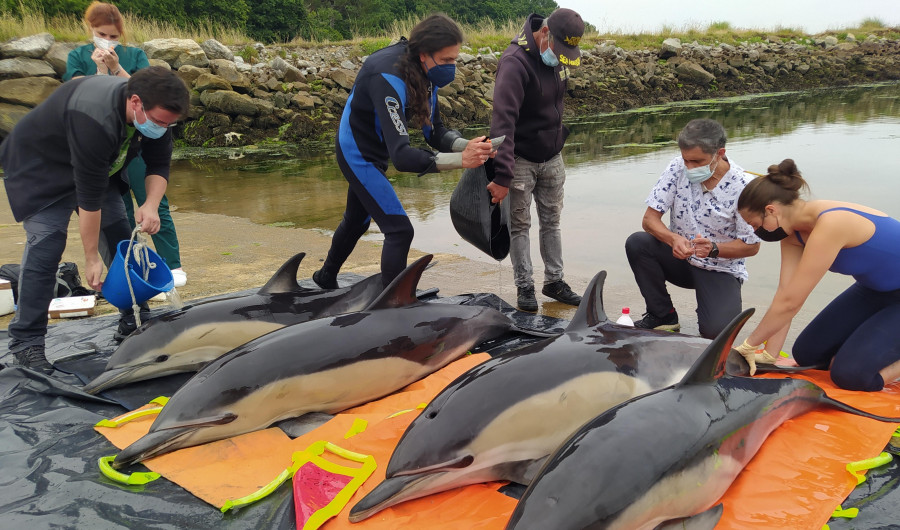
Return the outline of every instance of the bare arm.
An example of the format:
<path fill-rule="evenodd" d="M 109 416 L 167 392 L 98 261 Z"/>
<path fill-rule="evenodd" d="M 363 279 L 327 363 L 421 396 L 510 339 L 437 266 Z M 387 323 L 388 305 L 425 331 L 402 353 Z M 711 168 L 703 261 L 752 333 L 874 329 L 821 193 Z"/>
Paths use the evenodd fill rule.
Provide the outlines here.
<path fill-rule="evenodd" d="M 85 254 L 85 277 L 90 287 L 96 290 L 100 290 L 102 286 L 101 276 L 103 271 L 103 265 L 99 254 L 98 247 L 99 235 L 101 223 L 101 210 L 89 211 L 79 208 L 79 230 Z"/>
<path fill-rule="evenodd" d="M 836 216 L 826 216 L 819 220 L 810 235 L 805 247 L 799 247 L 786 240 L 782 242 L 782 269 L 778 287 L 771 305 L 760 323 L 747 339 L 750 344 L 760 344 L 765 341 L 773 339 L 771 346 L 774 351 L 779 351 L 783 343 L 783 336 L 780 344 L 775 343 L 782 333 L 786 335 L 785 328 L 789 327 L 791 321 L 815 287 L 833 263 L 838 253 L 850 239 L 852 230 Z"/>
<path fill-rule="evenodd" d="M 163 177 L 159 175 L 148 175 L 145 179 L 145 185 L 147 193 L 147 197 L 145 201 L 135 213 L 135 221 L 142 226 L 142 231 L 151 235 L 157 233 L 160 228 L 160 221 L 158 211 L 160 202 L 167 188 L 167 180 Z"/>
<path fill-rule="evenodd" d="M 689 239 L 669 230 L 662 221 L 662 217 L 663 213 L 649 206 L 645 211 L 642 221 L 642 227 L 645 231 L 672 248 L 673 256 L 679 259 L 686 259 L 693 255 L 694 250 Z"/>

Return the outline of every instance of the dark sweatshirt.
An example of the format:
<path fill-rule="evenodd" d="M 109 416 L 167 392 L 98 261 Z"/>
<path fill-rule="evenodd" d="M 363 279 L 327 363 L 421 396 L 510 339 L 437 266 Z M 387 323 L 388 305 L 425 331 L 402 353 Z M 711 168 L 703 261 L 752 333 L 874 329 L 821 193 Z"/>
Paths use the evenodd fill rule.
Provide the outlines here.
<path fill-rule="evenodd" d="M 542 163 L 548 161 L 562 150 L 568 131 L 562 124 L 563 102 L 569 71 L 563 64 L 553 68 L 544 65 L 540 57 L 540 51 L 534 40 L 533 32 L 540 28 L 544 17 L 532 13 L 527 19 L 519 35 L 514 38 L 500 59 L 495 84 L 493 108 L 490 137 L 507 135 L 494 160 L 495 175 L 492 181 L 508 188 L 514 175 L 515 157 L 521 157 L 532 162 Z"/>
<path fill-rule="evenodd" d="M 129 126 L 126 122 L 126 79 L 110 76 L 89 76 L 67 82 L 57 89 L 43 102 L 23 117 L 0 146 L 0 164 L 3 168 L 7 194 L 15 220 L 20 221 L 75 192 L 77 206 L 87 211 L 98 211 L 107 191 L 121 194 L 128 189 L 127 178 L 121 170 L 110 178 L 109 172 L 126 139 Z M 147 175 L 156 174 L 168 179 L 173 142 L 170 130 L 161 139 L 151 140 L 136 132 L 131 139 L 123 167 L 140 153 L 147 165 Z"/>

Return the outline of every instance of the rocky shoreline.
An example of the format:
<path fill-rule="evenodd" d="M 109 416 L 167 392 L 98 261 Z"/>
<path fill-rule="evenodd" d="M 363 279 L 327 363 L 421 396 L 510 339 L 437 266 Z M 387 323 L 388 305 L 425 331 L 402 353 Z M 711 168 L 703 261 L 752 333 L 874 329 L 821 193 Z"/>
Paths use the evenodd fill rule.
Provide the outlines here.
<path fill-rule="evenodd" d="M 569 81 L 566 113 L 568 118 L 673 102 L 768 92 L 842 86 L 900 79 L 900 40 L 872 35 L 860 40 L 849 34 L 842 39 L 832 36 L 785 41 L 774 35 L 763 41 L 711 46 L 666 39 L 659 48 L 628 51 L 607 40 L 583 51 L 583 64 Z M 173 68 L 191 89 L 191 109 L 186 123 L 175 130 L 179 145 L 199 147 L 243 146 L 264 141 L 283 141 L 302 145 L 330 142 L 358 71 L 365 58 L 360 45 L 323 45 L 312 48 L 256 45 L 230 48 L 212 39 L 199 44 L 188 39 L 156 39 L 141 44 L 152 64 Z M 82 44 L 58 42 L 48 33 L 10 40 L 0 45 L 0 140 L 7 135 L 17 121 L 60 85 L 69 51 Z M 493 97 L 494 76 L 500 52 L 486 48 L 475 50 L 464 48 L 459 59 L 456 81 L 438 91 L 447 124 L 456 128 L 489 124 Z"/>

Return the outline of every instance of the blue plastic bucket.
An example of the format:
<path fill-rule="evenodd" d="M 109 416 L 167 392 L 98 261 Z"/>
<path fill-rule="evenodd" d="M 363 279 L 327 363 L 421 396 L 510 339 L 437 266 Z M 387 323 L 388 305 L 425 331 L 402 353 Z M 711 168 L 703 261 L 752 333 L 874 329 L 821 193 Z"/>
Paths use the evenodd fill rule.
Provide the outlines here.
<path fill-rule="evenodd" d="M 143 279 L 143 270 L 133 256 L 129 256 L 128 270 L 135 299 L 135 303 L 140 304 L 161 293 L 171 291 L 174 286 L 174 281 L 171 271 L 160 256 L 154 251 L 148 248 L 149 262 L 157 265 L 150 269 L 147 281 Z M 102 287 L 102 293 L 108 302 L 121 309 L 130 309 L 133 303 L 124 267 L 124 257 L 128 250 L 130 240 L 123 240 L 117 246 L 117 251 Z"/>

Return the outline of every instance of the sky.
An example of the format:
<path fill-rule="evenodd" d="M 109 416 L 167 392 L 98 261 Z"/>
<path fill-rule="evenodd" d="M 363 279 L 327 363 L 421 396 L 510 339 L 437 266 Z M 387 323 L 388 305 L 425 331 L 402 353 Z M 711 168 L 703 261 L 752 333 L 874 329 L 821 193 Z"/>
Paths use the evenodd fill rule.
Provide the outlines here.
<path fill-rule="evenodd" d="M 657 32 L 665 25 L 677 30 L 692 27 L 703 30 L 711 22 L 728 21 L 732 28 L 751 29 L 774 29 L 780 26 L 801 29 L 807 33 L 814 34 L 830 29 L 838 29 L 856 26 L 865 18 L 877 18 L 887 26 L 900 27 L 900 0 L 754 0 L 746 1 L 724 0 L 557 0 L 557 5 L 578 11 L 586 21 L 592 24 L 602 33 L 611 32 L 626 33 Z"/>

